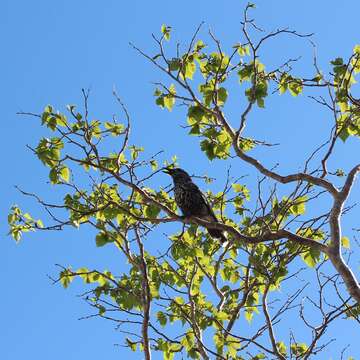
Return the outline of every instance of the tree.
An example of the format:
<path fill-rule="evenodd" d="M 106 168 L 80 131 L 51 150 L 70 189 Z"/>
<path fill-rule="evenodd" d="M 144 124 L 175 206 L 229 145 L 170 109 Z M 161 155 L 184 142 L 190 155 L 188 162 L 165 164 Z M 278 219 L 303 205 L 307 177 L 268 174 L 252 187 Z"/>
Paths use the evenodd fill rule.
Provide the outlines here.
<path fill-rule="evenodd" d="M 131 116 L 115 90 L 114 95 L 122 109 L 126 122 L 91 120 L 88 109 L 89 93 L 83 90 L 84 112 L 79 111 L 74 105 L 67 105 L 67 115 L 48 105 L 41 114 L 22 113 L 39 118 L 52 135 L 42 139 L 31 150 L 49 170 L 49 179 L 54 188 L 65 188 L 66 194 L 60 203 L 49 203 L 39 195 L 19 189 L 23 194 L 34 198 L 46 211 L 50 222 L 45 224 L 14 205 L 8 217 L 11 235 L 18 242 L 24 232 L 55 230 L 88 226 L 96 229 L 96 246 L 111 246 L 128 265 L 124 273 L 84 268 L 75 269 L 62 267 L 56 281 L 67 287 L 78 277 L 91 287 L 83 296 L 99 317 L 115 322 L 124 333 L 124 343 L 134 351 L 142 351 L 147 360 L 155 350 L 161 352 L 166 360 L 182 356 L 207 359 L 312 358 L 332 343 L 325 332 L 342 317 L 359 322 L 360 287 L 349 261 L 344 259 L 343 253 L 350 254 L 349 238 L 342 235 L 341 217 L 353 207 L 345 206 L 360 165 L 355 165 L 346 175 L 343 169 L 329 169 L 328 162 L 335 151 L 335 144 L 360 135 L 360 103 L 353 94 L 355 78 L 360 69 L 360 45 L 355 46 L 349 59 L 337 58 L 331 61 L 332 71 L 326 76 L 320 69 L 314 55 L 314 73 L 310 78 L 294 74 L 292 64 L 298 60 L 290 59 L 269 71 L 261 61 L 260 51 L 267 42 L 283 34 L 309 41 L 312 37 L 286 28 L 265 34 L 248 15 L 255 5 L 249 4 L 245 7 L 242 25 L 243 40 L 227 52 L 212 32 L 207 35 L 208 45 L 200 39 L 201 25 L 184 51 L 177 45 L 173 56 L 166 55 L 166 46 L 171 40 L 171 27 L 162 25 L 160 37 L 153 36 L 158 51 L 150 55 L 133 45 L 135 49 L 165 75 L 165 81 L 156 83 L 155 96 L 157 105 L 171 111 L 176 103 L 185 106 L 188 135 L 199 137 L 201 152 L 211 160 L 226 161 L 236 165 L 247 163 L 256 171 L 251 181 L 257 181 L 256 192 L 251 195 L 244 178 L 234 178 L 230 168 L 223 180 L 225 184 L 222 192 L 206 194 L 220 221 L 216 224 L 197 218 L 185 218 L 179 215 L 169 188 L 152 189 L 148 184 L 163 168 L 157 164 L 162 154 L 145 156 L 143 147 L 130 145 Z M 258 147 L 275 145 L 243 134 L 255 108 L 263 108 L 273 92 L 283 94 L 288 92 L 295 97 L 307 92 L 316 103 L 330 111 L 331 127 L 329 140 L 319 146 L 304 163 L 301 171 L 285 176 L 266 166 L 251 154 Z M 234 79 L 240 82 L 241 115 L 240 121 L 227 114 L 228 91 Z M 208 236 L 205 227 L 226 231 L 229 242 L 223 248 L 217 240 Z M 166 250 L 160 253 L 148 250 L 148 239 L 156 236 L 158 241 L 166 244 Z M 297 327 L 288 335 L 281 330 L 281 321 L 285 313 Z M 164 160 L 165 166 L 177 166 L 176 158 Z M 330 200 L 325 209 L 320 199 L 325 196 Z M 172 233 L 165 238 L 161 235 L 164 229 Z M 182 231 L 173 226 L 168 223 L 182 224 Z M 109 143 L 117 150 L 109 153 Z"/>

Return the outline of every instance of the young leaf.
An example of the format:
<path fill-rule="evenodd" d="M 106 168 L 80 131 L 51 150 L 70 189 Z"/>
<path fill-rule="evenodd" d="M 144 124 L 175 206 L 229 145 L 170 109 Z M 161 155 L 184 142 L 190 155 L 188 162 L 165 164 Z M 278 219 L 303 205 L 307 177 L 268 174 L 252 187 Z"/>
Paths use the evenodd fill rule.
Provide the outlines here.
<path fill-rule="evenodd" d="M 165 40 L 169 41 L 170 39 L 170 37 L 171 27 L 164 24 L 161 27 L 161 32 L 163 33 L 164 37 Z"/>
<path fill-rule="evenodd" d="M 160 324 L 160 325 L 164 327 L 166 325 L 167 321 L 166 315 L 162 312 L 160 310 L 157 314 L 157 319 Z"/>
<path fill-rule="evenodd" d="M 344 236 L 341 239 L 341 243 L 343 247 L 349 249 L 350 247 L 350 241 L 348 237 Z"/>
<path fill-rule="evenodd" d="M 60 169 L 59 174 L 60 176 L 64 181 L 69 182 L 70 175 L 70 171 L 68 167 L 64 166 Z"/>
<path fill-rule="evenodd" d="M 101 232 L 96 235 L 96 245 L 97 247 L 101 247 L 109 243 L 115 241 L 111 238 L 110 238 L 108 234 L 104 232 Z"/>

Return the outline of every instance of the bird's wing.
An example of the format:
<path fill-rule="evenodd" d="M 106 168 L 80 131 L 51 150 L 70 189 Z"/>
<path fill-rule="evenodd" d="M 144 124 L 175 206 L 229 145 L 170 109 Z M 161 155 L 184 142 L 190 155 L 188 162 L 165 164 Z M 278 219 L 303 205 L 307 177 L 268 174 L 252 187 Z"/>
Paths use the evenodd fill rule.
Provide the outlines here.
<path fill-rule="evenodd" d="M 209 203 L 207 198 L 206 197 L 200 190 L 197 186 L 196 184 L 192 183 L 193 184 L 189 185 L 191 190 L 198 200 L 202 202 L 205 208 L 205 213 L 200 217 L 203 219 L 208 221 L 219 222 Z M 208 231 L 209 235 L 214 238 L 220 239 L 220 242 L 224 244 L 228 241 L 222 230 L 217 229 L 213 229 L 209 228 Z"/>
<path fill-rule="evenodd" d="M 206 220 L 211 221 L 215 221 L 217 222 L 218 220 L 209 203 L 207 198 L 206 197 L 201 191 L 196 184 L 192 183 L 191 182 L 191 187 L 193 192 L 197 194 L 205 206 L 208 212 L 209 219 Z M 206 216 L 207 215 L 203 216 L 206 217 Z"/>

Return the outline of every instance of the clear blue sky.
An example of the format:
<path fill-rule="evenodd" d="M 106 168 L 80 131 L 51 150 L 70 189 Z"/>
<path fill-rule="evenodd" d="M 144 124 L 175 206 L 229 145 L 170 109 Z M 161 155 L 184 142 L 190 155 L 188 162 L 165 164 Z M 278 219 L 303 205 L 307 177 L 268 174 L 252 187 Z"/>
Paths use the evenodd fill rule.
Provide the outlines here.
<path fill-rule="evenodd" d="M 240 34 L 240 18 L 245 1 L 228 0 L 223 2 L 206 0 L 173 2 L 166 1 L 66 0 L 56 1 L 34 0 L 1 0 L 0 5 L 0 32 L 2 52 L 0 57 L 1 147 L 2 159 L 0 245 L 1 273 L 0 358 L 4 360 L 33 359 L 119 359 L 120 353 L 128 354 L 128 358 L 139 359 L 139 353 L 135 355 L 113 345 L 121 342 L 121 337 L 108 322 L 96 320 L 79 321 L 76 319 L 89 313 L 89 308 L 77 296 L 84 288 L 79 282 L 66 291 L 59 286 L 52 286 L 46 274 L 55 275 L 57 270 L 54 264 L 108 268 L 119 266 L 110 249 L 96 249 L 94 241 L 83 233 L 74 231 L 63 234 L 38 234 L 26 237 L 18 246 L 7 235 L 6 217 L 11 204 L 17 203 L 36 215 L 38 211 L 33 202 L 22 198 L 14 188 L 17 183 L 27 190 L 39 193 L 48 198 L 53 198 L 52 189 L 46 186 L 47 171 L 25 148 L 26 143 L 34 145 L 43 132 L 34 119 L 16 116 L 17 111 L 40 112 L 48 102 L 61 109 L 68 103 L 81 103 L 81 87 L 91 88 L 90 107 L 95 117 L 106 120 L 118 109 L 111 94 L 114 84 L 126 103 L 134 121 L 133 142 L 144 145 L 150 153 L 165 149 L 167 156 L 177 154 L 183 167 L 190 171 L 221 178 L 224 167 L 220 164 L 210 164 L 199 152 L 197 138 L 188 139 L 179 125 L 183 112 L 177 111 L 170 114 L 154 106 L 152 81 L 159 80 L 159 73 L 128 46 L 129 40 L 146 50 L 152 50 L 151 33 L 158 32 L 162 23 L 171 24 L 179 40 L 188 40 L 198 24 L 204 20 L 228 46 L 238 41 Z M 314 32 L 321 67 L 337 56 L 348 56 L 355 44 L 360 43 L 359 24 L 360 5 L 358 1 L 257 1 L 256 19 L 258 23 L 269 30 L 287 25 L 301 32 Z M 302 159 L 312 151 L 316 139 L 324 140 L 328 134 L 322 131 L 329 123 L 329 115 L 309 101 L 297 102 L 289 97 L 280 98 L 277 94 L 265 110 L 256 112 L 258 122 L 248 130 L 258 132 L 258 138 L 266 138 L 271 133 L 270 141 L 281 142 L 281 147 L 270 152 L 259 151 L 257 155 L 267 164 L 281 163 L 280 169 L 298 170 Z M 304 69 L 305 75 L 311 63 L 311 47 L 303 42 L 283 38 L 276 42 L 266 58 L 269 62 L 286 58 L 286 54 L 296 57 L 306 52 Z M 338 155 L 332 161 L 347 170 L 355 161 L 360 148 L 356 139 L 345 146 L 337 146 Z M 338 352 L 349 338 L 360 336 L 348 327 L 350 333 L 340 332 Z M 356 211 L 346 217 L 346 228 L 359 227 Z M 299 141 L 299 135 L 308 132 L 307 141 Z M 158 176 L 159 184 L 167 184 L 169 180 Z M 233 98 L 231 112 L 237 113 L 236 102 Z M 241 163 L 234 175 L 242 175 Z M 354 351 L 353 356 L 360 356 L 360 350 Z M 353 199 L 360 194 L 355 188 Z"/>

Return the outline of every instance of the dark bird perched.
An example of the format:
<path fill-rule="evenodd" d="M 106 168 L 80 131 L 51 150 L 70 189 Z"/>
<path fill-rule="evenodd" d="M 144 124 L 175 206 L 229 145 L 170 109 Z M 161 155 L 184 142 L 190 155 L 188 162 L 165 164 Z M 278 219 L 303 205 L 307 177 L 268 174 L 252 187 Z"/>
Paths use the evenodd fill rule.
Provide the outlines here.
<path fill-rule="evenodd" d="M 179 168 L 166 168 L 162 171 L 164 172 L 172 177 L 174 184 L 174 189 L 175 201 L 185 217 L 195 216 L 210 222 L 218 222 L 216 217 L 207 200 L 200 190 L 197 185 L 193 183 L 191 177 L 183 170 Z M 214 238 L 218 238 L 223 243 L 228 241 L 221 230 L 208 228 L 208 233 Z"/>

